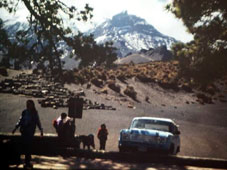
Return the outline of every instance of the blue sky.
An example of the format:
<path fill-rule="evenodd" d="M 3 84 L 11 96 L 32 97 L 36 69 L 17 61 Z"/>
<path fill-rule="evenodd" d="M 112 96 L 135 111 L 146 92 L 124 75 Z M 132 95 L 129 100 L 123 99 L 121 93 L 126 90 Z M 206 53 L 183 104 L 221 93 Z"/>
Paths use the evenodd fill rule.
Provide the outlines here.
<path fill-rule="evenodd" d="M 172 13 L 166 11 L 165 8 L 166 4 L 170 3 L 173 0 L 64 0 L 67 4 L 76 6 L 76 8 L 81 9 L 85 6 L 86 2 L 90 6 L 94 8 L 93 14 L 94 16 L 92 20 L 86 23 L 76 23 L 82 31 L 87 30 L 93 26 L 99 24 L 105 20 L 110 19 L 115 15 L 123 11 L 128 11 L 128 14 L 132 14 L 140 17 L 145 19 L 149 24 L 151 24 L 162 33 L 166 35 L 171 36 L 183 42 L 187 42 L 193 39 L 191 34 L 187 33 L 186 28 L 180 20 L 174 17 Z M 4 19 L 10 18 L 14 18 L 16 20 L 25 21 L 28 13 L 27 11 L 23 6 L 19 6 L 18 12 L 13 16 L 9 16 L 5 11 L 1 10 L 0 13 L 0 17 Z"/>

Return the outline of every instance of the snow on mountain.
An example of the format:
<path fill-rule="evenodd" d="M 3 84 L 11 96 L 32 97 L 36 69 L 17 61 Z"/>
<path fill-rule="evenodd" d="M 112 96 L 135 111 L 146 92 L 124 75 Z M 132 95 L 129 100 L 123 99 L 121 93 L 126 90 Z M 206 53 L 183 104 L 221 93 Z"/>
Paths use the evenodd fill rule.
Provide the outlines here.
<path fill-rule="evenodd" d="M 118 50 L 118 55 L 120 58 L 125 56 L 130 53 L 137 53 L 142 50 L 155 49 L 159 47 L 165 46 L 170 50 L 171 45 L 177 41 L 174 38 L 164 35 L 157 30 L 151 25 L 146 22 L 145 20 L 134 15 L 129 15 L 126 11 L 116 15 L 97 26 L 93 29 L 84 34 L 94 34 L 95 39 L 97 43 L 103 43 L 107 41 L 113 41 L 114 45 Z M 20 30 L 25 30 L 29 27 L 28 23 L 20 22 L 16 20 L 4 20 L 4 26 L 7 31 L 9 36 L 12 41 L 15 39 L 16 32 Z M 61 58 L 65 63 L 65 69 L 71 69 L 78 66 L 78 62 L 71 58 L 70 57 L 70 48 L 68 48 L 66 44 L 61 42 L 57 45 L 59 50 L 59 48 L 63 49 L 64 53 Z M 154 53 L 158 55 L 150 55 L 144 54 L 144 56 L 140 54 L 132 56 L 132 57 L 136 62 L 141 60 L 145 62 L 148 61 L 152 61 L 160 59 L 162 60 L 164 56 Z M 32 33 L 28 35 L 29 40 L 30 38 L 29 46 L 33 44 L 37 40 L 35 35 Z M 72 29 L 73 33 L 78 33 L 78 28 L 74 25 L 72 23 L 68 23 Z M 135 56 L 141 56 L 141 59 L 135 59 Z"/>
<path fill-rule="evenodd" d="M 10 39 L 12 40 L 14 39 L 17 32 L 20 31 L 25 30 L 29 27 L 28 23 L 16 21 L 11 20 L 7 20 L 5 21 L 4 22 L 4 29 L 7 30 L 7 33 Z"/>
<path fill-rule="evenodd" d="M 16 20 L 8 20 L 4 21 L 4 29 L 6 30 L 9 37 L 9 38 L 12 42 L 15 41 L 15 37 L 17 32 L 20 31 L 24 31 L 28 29 L 29 27 L 28 23 L 26 22 L 20 22 Z M 65 42 L 61 41 L 57 44 L 57 49 L 62 50 L 63 50 L 63 53 L 61 57 L 61 60 L 65 63 L 64 66 L 65 69 L 71 69 L 77 67 L 78 67 L 79 61 L 77 61 L 73 58 L 71 56 L 70 58 L 72 49 L 67 46 Z M 37 36 L 31 31 L 26 35 L 28 40 L 29 40 L 28 47 L 31 47 L 37 40 Z M 77 27 L 75 25 L 71 25 L 72 31 L 75 33 L 79 32 L 78 31 Z"/>
<path fill-rule="evenodd" d="M 119 50 L 119 54 L 118 52 L 119 57 L 122 57 L 126 55 L 131 52 L 137 52 L 141 50 L 141 49 L 145 49 L 147 50 L 151 48 L 156 48 L 162 46 L 166 46 L 168 50 L 169 48 L 170 50 L 171 45 L 177 41 L 173 38 L 162 34 L 151 25 L 146 22 L 145 20 L 134 15 L 130 15 L 126 12 L 122 12 L 122 13 L 116 15 L 112 17 L 112 19 L 107 20 L 92 30 L 90 30 L 90 33 L 94 34 L 95 39 L 97 43 L 103 43 L 107 41 L 113 41 L 115 48 L 116 46 Z"/>
<path fill-rule="evenodd" d="M 8 35 L 11 42 L 14 42 L 16 39 L 16 33 L 19 31 L 27 31 L 29 27 L 29 24 L 26 22 L 22 22 L 15 20 L 8 20 L 4 21 L 4 28 L 7 32 Z M 30 48 L 37 40 L 37 36 L 30 30 L 29 29 L 28 33 L 24 38 L 28 39 L 29 41 L 27 45 Z"/>

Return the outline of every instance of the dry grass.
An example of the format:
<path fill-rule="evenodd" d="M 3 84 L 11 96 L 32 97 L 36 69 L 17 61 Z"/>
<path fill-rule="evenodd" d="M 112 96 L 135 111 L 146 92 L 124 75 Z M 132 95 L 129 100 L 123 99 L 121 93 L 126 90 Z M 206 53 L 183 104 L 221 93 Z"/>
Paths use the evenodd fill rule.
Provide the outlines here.
<path fill-rule="evenodd" d="M 174 61 L 170 61 L 172 62 L 156 62 L 141 64 L 134 65 L 134 64 L 119 65 L 116 69 L 112 69 L 106 70 L 107 69 L 101 67 L 93 68 L 84 68 L 75 72 L 75 82 L 83 84 L 92 81 L 99 79 L 102 80 L 104 85 L 110 83 L 106 83 L 110 80 L 115 80 L 117 79 L 123 82 L 128 79 L 135 77 L 136 78 L 142 82 L 171 82 L 175 81 L 177 77 L 178 67 L 178 62 Z"/>
<path fill-rule="evenodd" d="M 74 82 L 77 84 L 83 84 L 91 82 L 94 85 L 99 88 L 105 87 L 110 89 L 120 94 L 122 88 L 127 93 L 123 93 L 136 100 L 136 93 L 137 89 L 131 89 L 120 86 L 115 82 L 118 80 L 123 83 L 127 86 L 127 80 L 134 79 L 143 83 L 154 83 L 165 89 L 171 89 L 175 91 L 179 91 L 182 90 L 188 92 L 192 92 L 194 88 L 194 90 L 198 90 L 207 93 L 212 96 L 218 92 L 217 85 L 211 84 L 206 87 L 202 87 L 194 82 L 194 80 L 178 76 L 179 70 L 179 65 L 178 61 L 172 61 L 166 62 L 159 61 L 155 62 L 139 64 L 129 64 L 119 65 L 113 69 L 107 69 L 103 67 L 88 68 L 84 68 L 80 70 L 78 70 L 73 74 L 75 75 Z M 227 89 L 227 78 L 220 83 L 221 88 Z M 223 99 L 219 99 L 223 101 Z"/>

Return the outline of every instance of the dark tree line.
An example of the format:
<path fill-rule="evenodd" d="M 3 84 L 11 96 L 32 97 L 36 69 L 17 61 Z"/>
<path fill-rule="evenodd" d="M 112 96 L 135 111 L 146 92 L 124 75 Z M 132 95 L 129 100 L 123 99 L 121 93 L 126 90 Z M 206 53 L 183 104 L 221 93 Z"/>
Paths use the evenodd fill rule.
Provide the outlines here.
<path fill-rule="evenodd" d="M 82 67 L 91 66 L 93 65 L 98 66 L 103 65 L 107 67 L 110 67 L 117 58 L 116 49 L 117 48 L 113 47 L 113 43 L 111 42 L 107 42 L 104 44 L 97 44 L 94 39 L 93 35 L 84 35 L 81 33 L 79 33 L 79 34 L 73 37 L 69 42 L 70 46 L 74 49 L 77 55 L 77 60 L 81 60 L 79 67 L 81 68 Z M 77 47 L 79 46 L 80 48 Z"/>
<path fill-rule="evenodd" d="M 0 8 L 5 8 L 10 13 L 16 12 L 17 10 L 18 3 L 23 3 L 31 15 L 27 18 L 29 26 L 27 30 L 23 30 L 16 33 L 16 38 L 14 42 L 9 41 L 6 31 L 3 28 L 3 23 L 1 22 L 0 28 L 1 36 L 5 37 L 1 40 L 0 45 L 4 47 L 3 53 L 6 53 L 6 59 L 13 58 L 20 63 L 35 61 L 42 67 L 45 61 L 48 61 L 48 68 L 52 71 L 57 69 L 60 76 L 62 75 L 62 64 L 61 57 L 63 53 L 62 49 L 58 48 L 58 44 L 63 42 L 73 49 L 75 57 L 81 60 L 80 67 L 91 65 L 95 62 L 99 65 L 102 64 L 110 65 L 116 58 L 115 48 L 108 42 L 104 45 L 97 45 L 92 35 L 86 36 L 80 33 L 72 37 L 70 36 L 72 32 L 71 28 L 64 26 L 64 20 L 61 16 L 67 16 L 69 20 L 77 21 L 86 21 L 92 18 L 92 13 L 93 9 L 87 5 L 85 6 L 83 10 L 77 10 L 75 6 L 68 6 L 60 0 L 17 0 L 13 1 L 9 0 L 0 1 Z M 28 34 L 32 35 L 34 41 L 31 45 L 28 38 Z"/>
<path fill-rule="evenodd" d="M 185 76 L 191 77 L 200 82 L 206 83 L 226 74 L 227 70 L 227 15 L 226 0 L 198 0 L 194 1 L 188 0 L 174 0 L 171 4 L 167 5 L 167 9 L 171 11 L 177 18 L 181 19 L 187 28 L 189 32 L 193 34 L 194 40 L 186 44 L 182 43 L 175 44 L 175 45 L 172 49 L 175 57 L 180 61 L 181 71 Z"/>

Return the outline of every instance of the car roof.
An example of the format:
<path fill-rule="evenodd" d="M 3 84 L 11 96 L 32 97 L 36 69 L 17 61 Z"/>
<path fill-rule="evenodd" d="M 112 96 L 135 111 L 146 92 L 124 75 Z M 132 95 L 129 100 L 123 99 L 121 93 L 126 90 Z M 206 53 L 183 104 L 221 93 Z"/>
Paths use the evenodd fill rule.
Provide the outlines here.
<path fill-rule="evenodd" d="M 175 124 L 173 120 L 166 118 L 150 117 L 136 117 L 132 119 L 134 120 L 132 121 L 137 120 L 141 119 L 140 120 L 142 119 L 147 120 L 153 120 L 162 121 L 166 122 L 173 123 Z"/>

